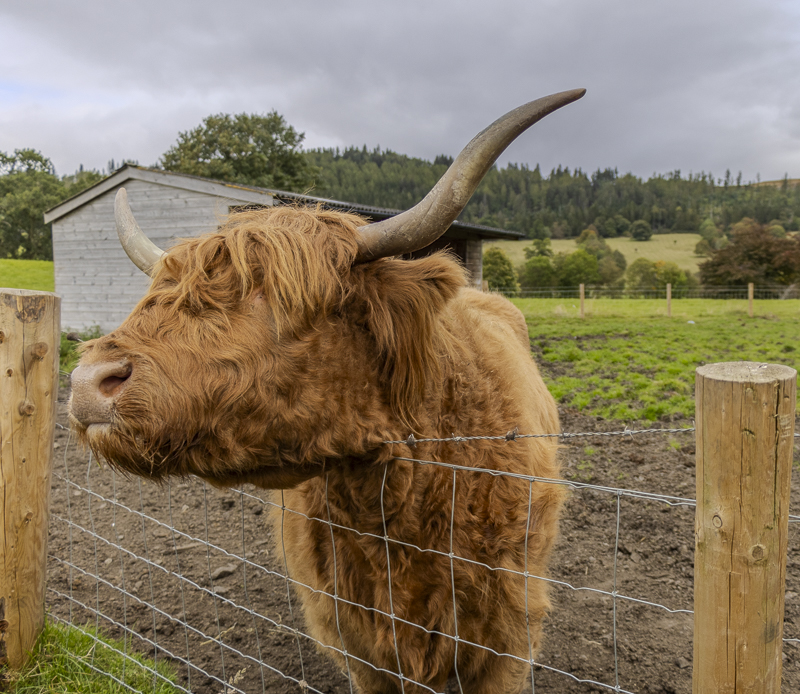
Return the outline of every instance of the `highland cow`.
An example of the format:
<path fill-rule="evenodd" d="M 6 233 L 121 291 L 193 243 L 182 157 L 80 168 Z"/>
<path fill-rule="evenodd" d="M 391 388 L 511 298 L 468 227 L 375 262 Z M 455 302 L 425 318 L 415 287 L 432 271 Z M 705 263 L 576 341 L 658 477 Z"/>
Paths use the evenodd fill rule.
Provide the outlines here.
<path fill-rule="evenodd" d="M 232 214 L 221 229 L 160 252 L 137 228 L 122 188 L 117 195 L 117 229 L 130 258 L 153 278 L 150 290 L 118 330 L 84 345 L 80 364 L 72 376 L 71 421 L 85 443 L 117 469 L 156 480 L 194 474 L 218 486 L 254 485 L 283 492 L 286 507 L 296 511 L 274 519 L 286 549 L 289 576 L 297 583 L 308 632 L 346 667 L 360 692 L 443 691 L 449 677 L 457 677 L 463 693 L 513 693 L 523 689 L 540 642 L 542 619 L 548 607 L 545 581 L 523 575 L 543 576 L 557 529 L 562 487 L 529 478 L 557 478 L 556 444 L 549 438 L 459 442 L 414 440 L 515 430 L 530 434 L 558 432 L 557 410 L 530 355 L 526 323 L 518 310 L 504 298 L 468 289 L 464 269 L 445 252 L 410 261 L 396 256 L 427 246 L 447 229 L 503 149 L 536 120 L 583 95 L 580 89 L 534 101 L 506 115 L 472 141 L 425 200 L 400 216 L 372 225 L 351 214 L 286 206 Z"/>

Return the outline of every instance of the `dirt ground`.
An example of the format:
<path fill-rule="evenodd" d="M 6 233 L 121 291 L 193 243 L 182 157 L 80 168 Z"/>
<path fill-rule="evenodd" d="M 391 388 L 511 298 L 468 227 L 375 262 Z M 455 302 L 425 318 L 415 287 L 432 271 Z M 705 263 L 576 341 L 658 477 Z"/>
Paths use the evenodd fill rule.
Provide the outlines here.
<path fill-rule="evenodd" d="M 214 490 L 194 480 L 162 487 L 123 478 L 89 460 L 62 429 L 57 431 L 49 545 L 48 612 L 73 623 L 97 625 L 104 634 L 127 640 L 134 650 L 173 662 L 186 689 L 199 694 L 219 694 L 225 691 L 295 693 L 306 683 L 312 692 L 350 692 L 346 675 L 307 640 L 285 630 L 286 625 L 304 629 L 295 604 L 291 610 L 281 553 L 276 551 L 266 519 L 265 494 L 251 488 L 243 492 Z M 593 489 L 574 489 L 570 493 L 561 524 L 561 535 L 551 563 L 552 591 L 553 608 L 545 624 L 545 642 L 533 675 L 536 692 L 580 692 L 620 690 L 652 694 L 691 691 L 692 616 L 582 588 L 613 592 L 616 565 L 616 593 L 677 610 L 692 609 L 694 507 L 619 496 L 619 539 L 617 544 L 617 495 Z M 694 434 L 657 434 L 632 437 L 596 437 L 566 441 L 561 455 L 564 477 L 581 482 L 694 499 Z M 800 639 L 800 523 L 790 525 L 785 637 Z M 561 411 L 563 431 L 608 431 L 624 429 L 624 423 L 604 421 L 569 411 Z M 796 644 L 785 643 L 783 692 L 800 691 L 800 652 Z M 795 473 L 792 492 L 792 512 L 800 515 L 800 480 Z M 66 426 L 65 405 L 61 403 L 59 421 Z M 691 424 L 676 422 L 657 425 L 665 428 Z M 452 681 L 447 692 L 459 691 Z M 616 669 L 614 617 L 616 612 Z"/>

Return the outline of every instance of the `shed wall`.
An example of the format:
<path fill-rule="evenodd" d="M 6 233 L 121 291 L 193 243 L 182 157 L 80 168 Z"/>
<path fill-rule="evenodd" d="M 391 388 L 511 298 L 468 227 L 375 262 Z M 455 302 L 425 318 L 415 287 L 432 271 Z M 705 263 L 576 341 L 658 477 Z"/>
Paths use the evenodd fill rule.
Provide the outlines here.
<path fill-rule="evenodd" d="M 114 204 L 115 188 L 53 223 L 53 243 L 55 290 L 62 298 L 62 324 L 66 329 L 85 330 L 97 325 L 105 333 L 119 326 L 149 287 L 149 278 L 133 265 L 119 244 L 114 221 Z M 170 248 L 178 238 L 195 236 L 216 229 L 228 210 L 228 205 L 237 203 L 220 197 L 139 180 L 128 180 L 124 183 L 132 210 L 142 230 L 161 248 Z"/>
<path fill-rule="evenodd" d="M 466 247 L 464 259 L 463 259 L 470 276 L 471 283 L 477 288 L 481 288 L 482 284 L 482 255 L 483 243 L 481 239 L 471 239 L 466 241 Z"/>

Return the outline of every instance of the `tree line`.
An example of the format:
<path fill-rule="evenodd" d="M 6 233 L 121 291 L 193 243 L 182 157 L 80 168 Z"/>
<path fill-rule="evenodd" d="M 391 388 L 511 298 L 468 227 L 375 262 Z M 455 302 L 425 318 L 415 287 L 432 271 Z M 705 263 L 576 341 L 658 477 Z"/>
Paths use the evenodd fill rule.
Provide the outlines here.
<path fill-rule="evenodd" d="M 750 283 L 763 287 L 785 288 L 800 283 L 800 235 L 791 235 L 775 223 L 761 224 L 751 218 L 744 218 L 732 226 L 726 235 L 717 227 L 712 234 L 707 225 L 704 230 L 717 248 L 704 252 L 711 247 L 706 237 L 697 244 L 696 254 L 709 256 L 700 264 L 697 276 L 680 269 L 676 263 L 638 258 L 629 267 L 622 253 L 612 250 L 594 226 L 585 229 L 576 240 L 576 250 L 570 253 L 553 254 L 549 239 L 536 239 L 523 251 L 527 260 L 515 269 L 511 260 L 501 248 L 492 245 L 485 251 L 483 261 L 483 275 L 491 290 L 510 291 L 574 287 L 580 284 L 609 289 L 635 291 L 664 290 L 669 283 L 675 291 L 700 287 L 744 287 Z"/>
<path fill-rule="evenodd" d="M 734 179 L 729 170 L 719 179 L 706 172 L 684 176 L 677 171 L 644 179 L 609 168 L 591 173 L 559 166 L 544 176 L 538 165 L 532 169 L 524 165 L 510 164 L 491 168 L 459 219 L 464 221 L 524 232 L 528 238 L 576 238 L 592 224 L 603 237 L 626 236 L 637 221 L 655 232 L 699 232 L 704 220 L 724 229 L 746 217 L 763 224 L 773 222 L 788 231 L 800 230 L 800 188 L 789 184 L 788 178 L 778 185 L 742 183 L 741 173 Z M 314 192 L 319 196 L 405 210 L 423 198 L 453 160 L 443 154 L 431 162 L 385 150 L 350 147 L 344 150 L 316 149 L 305 154 L 317 171 Z"/>
<path fill-rule="evenodd" d="M 490 246 L 483 255 L 483 277 L 488 283 L 490 290 L 513 292 L 520 290 L 538 290 L 556 288 L 573 288 L 581 284 L 596 287 L 642 291 L 662 289 L 669 283 L 677 290 L 699 286 L 697 278 L 679 268 L 674 262 L 654 261 L 644 258 L 637 258 L 629 267 L 623 253 L 612 249 L 594 227 L 590 225 L 576 240 L 576 251 L 553 254 L 549 239 L 534 239 L 529 247 L 524 248 L 525 262 L 516 269 L 507 254 L 498 246 Z"/>
<path fill-rule="evenodd" d="M 776 186 L 743 182 L 740 174 L 734 178 L 728 170 L 721 179 L 705 172 L 684 176 L 677 171 L 644 179 L 609 168 L 591 173 L 559 166 L 546 175 L 537 167 L 511 164 L 491 169 L 460 217 L 462 221 L 521 231 L 531 239 L 543 242 L 550 238 L 576 238 L 581 255 L 568 259 L 552 256 L 536 245 L 527 261 L 557 283 L 574 280 L 581 266 L 596 283 L 612 286 L 630 271 L 620 258 L 602 248 L 602 239 L 625 234 L 644 241 L 652 234 L 666 231 L 697 232 L 703 237 L 696 251 L 712 260 L 729 245 L 740 245 L 738 224 L 780 240 L 784 260 L 795 256 L 782 247 L 794 241 L 785 233 L 800 230 L 800 188 L 785 180 Z M 386 150 L 361 148 L 302 150 L 303 136 L 274 111 L 267 114 L 218 114 L 206 117 L 198 127 L 178 134 L 175 144 L 160 157 L 154 167 L 237 183 L 292 191 L 387 208 L 408 209 L 425 196 L 454 159 L 442 154 L 431 162 Z M 43 212 L 102 179 L 105 173 L 81 168 L 72 175 L 58 176 L 47 156 L 33 149 L 22 149 L 10 154 L 0 152 L 0 258 L 52 259 L 50 230 L 42 221 Z M 525 285 L 535 273 L 522 269 L 515 280 Z M 701 281 L 717 281 L 721 274 L 707 274 Z M 109 174 L 117 165 L 109 161 Z"/>
<path fill-rule="evenodd" d="M 9 154 L 0 152 L 0 258 L 41 259 L 52 260 L 52 240 L 49 226 L 43 223 L 43 212 L 101 180 L 103 175 L 96 171 L 85 171 L 82 167 L 72 175 L 58 177 L 50 160 L 34 149 L 21 149 Z"/>

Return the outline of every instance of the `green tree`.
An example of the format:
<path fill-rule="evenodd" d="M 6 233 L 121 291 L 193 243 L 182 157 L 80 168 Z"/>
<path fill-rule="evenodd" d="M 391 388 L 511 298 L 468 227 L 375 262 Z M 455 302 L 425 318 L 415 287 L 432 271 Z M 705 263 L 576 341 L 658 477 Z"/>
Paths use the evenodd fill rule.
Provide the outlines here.
<path fill-rule="evenodd" d="M 591 225 L 583 230 L 576 240 L 576 244 L 580 247 L 596 256 L 603 255 L 606 251 L 611 252 L 607 243 L 600 235 L 594 225 Z"/>
<path fill-rule="evenodd" d="M 308 151 L 305 155 L 309 162 L 321 171 L 316 182 L 315 193 L 325 197 L 396 209 L 408 209 L 421 200 L 447 170 L 449 158 L 441 155 L 432 163 L 378 148 L 371 150 L 364 148 L 350 147 L 343 151 L 328 149 Z"/>
<path fill-rule="evenodd" d="M 614 250 L 611 255 L 615 263 L 621 270 L 623 273 L 627 267 L 627 262 L 622 252 L 618 250 Z"/>
<path fill-rule="evenodd" d="M 658 278 L 655 263 L 645 258 L 637 258 L 627 269 L 625 276 L 625 288 L 629 290 L 638 291 L 654 290 L 658 288 Z"/>
<path fill-rule="evenodd" d="M 622 236 L 628 233 L 631 225 L 631 222 L 626 218 L 619 214 L 616 214 L 613 219 L 614 224 L 616 233 L 615 236 Z"/>
<path fill-rule="evenodd" d="M 551 242 L 549 238 L 545 237 L 543 238 L 534 238 L 531 245 L 523 249 L 524 254 L 526 259 L 528 259 L 539 256 L 552 257 L 553 253 L 551 246 Z"/>
<path fill-rule="evenodd" d="M 96 171 L 87 171 L 81 167 L 75 174 L 59 179 L 50 160 L 35 149 L 20 149 L 10 155 L 0 151 L 0 258 L 10 258 L 52 260 L 52 241 L 50 228 L 43 223 L 43 212 L 101 180 L 103 176 Z"/>
<path fill-rule="evenodd" d="M 712 248 L 708 240 L 704 238 L 700 238 L 702 239 L 695 245 L 695 249 L 694 251 L 695 255 L 702 257 L 709 257 L 712 253 Z"/>
<path fill-rule="evenodd" d="M 500 248 L 496 246 L 491 246 L 483 253 L 483 279 L 487 281 L 490 290 L 500 290 L 515 291 L 519 289 L 519 286 L 512 262 L 506 253 Z"/>
<path fill-rule="evenodd" d="M 698 231 L 701 237 L 709 242 L 721 235 L 721 232 L 711 218 L 706 218 L 700 225 Z"/>
<path fill-rule="evenodd" d="M 44 211 L 60 202 L 64 197 L 64 185 L 56 176 L 51 161 L 37 151 L 32 149 L 14 150 L 13 156 L 0 152 L 0 258 L 40 259 L 47 260 L 52 259 L 52 242 L 50 228 L 42 222 Z"/>
<path fill-rule="evenodd" d="M 64 186 L 64 197 L 69 198 L 94 185 L 104 178 L 103 174 L 95 170 L 85 170 L 82 164 L 74 174 L 63 176 L 61 180 Z"/>
<path fill-rule="evenodd" d="M 778 238 L 786 238 L 787 234 L 785 228 L 777 221 L 771 221 L 767 226 L 767 231 L 774 236 Z"/>
<path fill-rule="evenodd" d="M 626 267 L 626 261 L 621 251 L 613 251 L 606 241 L 598 233 L 593 224 L 582 232 L 576 241 L 579 248 L 596 257 L 598 262 L 599 283 L 609 286 L 621 279 Z"/>
<path fill-rule="evenodd" d="M 598 261 L 598 269 L 601 283 L 606 286 L 610 286 L 614 284 L 623 276 L 625 268 L 624 265 L 620 266 L 612 255 L 607 255 Z"/>
<path fill-rule="evenodd" d="M 648 241 L 652 236 L 652 230 L 651 226 L 646 220 L 638 219 L 631 224 L 629 231 L 631 237 L 638 241 Z"/>
<path fill-rule="evenodd" d="M 699 265 L 701 280 L 704 285 L 717 286 L 744 286 L 750 283 L 788 285 L 800 280 L 800 241 L 795 237 L 779 238 L 772 234 L 765 224 L 760 224 L 751 218 L 743 218 L 731 229 L 731 240 L 725 247 L 713 252 L 711 259 Z"/>
<path fill-rule="evenodd" d="M 676 263 L 669 261 L 656 261 L 655 266 L 656 280 L 658 289 L 665 289 L 667 284 L 671 284 L 673 290 L 685 288 L 688 283 L 687 275 L 684 271 L 680 269 Z"/>
<path fill-rule="evenodd" d="M 701 224 L 700 216 L 697 210 L 689 209 L 685 209 L 679 204 L 675 209 L 675 220 L 671 229 L 676 232 L 691 232 L 698 231 Z"/>
<path fill-rule="evenodd" d="M 533 289 L 557 286 L 558 282 L 555 269 L 549 257 L 541 255 L 529 257 L 520 269 L 519 276 L 519 283 L 523 289 Z"/>
<path fill-rule="evenodd" d="M 617 214 L 606 218 L 601 217 L 595 220 L 594 227 L 600 232 L 603 237 L 615 237 L 623 235 L 629 230 L 630 222 L 620 214 Z"/>
<path fill-rule="evenodd" d="M 601 283 L 598 258 L 581 248 L 570 254 L 560 253 L 555 256 L 553 263 L 559 286 L 572 287 L 582 284 L 595 285 Z"/>
<path fill-rule="evenodd" d="M 316 171 L 300 149 L 305 134 L 296 132 L 275 110 L 265 116 L 254 114 L 219 114 L 206 117 L 198 128 L 179 134 L 177 142 L 161 157 L 160 164 L 166 170 L 211 178 L 228 182 L 285 190 L 304 192 L 312 186 Z"/>

